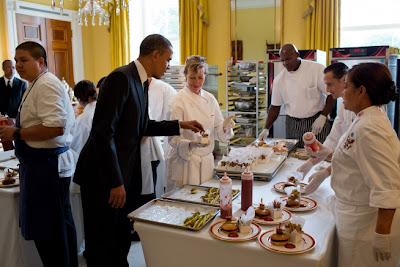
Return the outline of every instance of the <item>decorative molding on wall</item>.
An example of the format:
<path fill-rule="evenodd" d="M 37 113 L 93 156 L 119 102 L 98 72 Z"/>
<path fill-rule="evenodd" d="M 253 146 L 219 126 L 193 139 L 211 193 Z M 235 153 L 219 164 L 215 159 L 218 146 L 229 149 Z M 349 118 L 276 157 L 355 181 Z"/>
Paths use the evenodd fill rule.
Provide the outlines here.
<path fill-rule="evenodd" d="M 274 7 L 274 0 L 236 0 L 236 1 L 237 9 L 244 9 L 257 8 Z M 231 8 L 233 11 L 235 3 L 234 2 L 235 0 L 231 0 Z M 276 5 L 279 6 L 281 1 L 280 0 L 276 0 Z"/>
<path fill-rule="evenodd" d="M 59 12 L 59 8 L 53 9 L 49 6 L 15 0 L 8 0 L 6 5 L 7 11 L 7 17 L 9 36 L 9 43 L 11 50 L 11 57 L 14 58 L 15 52 L 15 48 L 18 44 L 17 30 L 16 25 L 16 14 L 20 14 L 58 20 L 71 22 L 72 38 L 72 47 L 74 71 L 74 78 L 76 83 L 84 79 L 84 67 L 83 58 L 82 39 L 81 26 L 79 26 L 77 20 L 78 16 L 78 12 L 76 11 L 65 9 L 61 16 Z"/>

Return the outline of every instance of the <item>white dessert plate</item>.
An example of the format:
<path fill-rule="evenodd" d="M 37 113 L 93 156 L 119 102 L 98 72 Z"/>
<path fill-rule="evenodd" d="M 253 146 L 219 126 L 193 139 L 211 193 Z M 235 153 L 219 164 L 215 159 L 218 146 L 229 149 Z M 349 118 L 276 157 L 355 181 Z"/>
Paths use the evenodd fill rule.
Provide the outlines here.
<path fill-rule="evenodd" d="M 271 251 L 287 254 L 300 254 L 309 251 L 315 247 L 316 243 L 315 239 L 310 235 L 306 233 L 303 232 L 302 237 L 302 241 L 296 243 L 288 242 L 291 247 L 282 246 L 278 246 L 271 244 L 270 240 L 271 235 L 274 234 L 275 230 L 268 230 L 260 235 L 258 239 L 260 244 L 265 248 Z"/>
<path fill-rule="evenodd" d="M 317 202 L 314 200 L 308 197 L 303 197 L 302 195 L 300 202 L 300 207 L 287 207 L 286 204 L 288 197 L 286 196 L 282 196 L 284 197 L 281 197 L 283 203 L 282 203 L 285 208 L 291 211 L 299 211 L 297 212 L 309 211 L 315 209 L 317 206 Z"/>
<path fill-rule="evenodd" d="M 275 184 L 274 183 L 273 187 L 275 190 L 275 191 L 286 194 L 285 190 L 284 192 L 285 186 L 286 184 L 290 184 L 290 186 L 294 186 L 294 184 L 292 185 L 291 183 L 285 182 L 279 182 Z M 301 182 L 300 184 L 301 191 L 303 191 L 305 190 L 301 190 L 302 188 L 304 189 L 307 185 L 308 184 L 304 183 Z M 303 192 L 301 193 L 304 194 Z"/>
<path fill-rule="evenodd" d="M 253 221 L 254 222 L 260 224 L 271 225 L 275 225 L 280 223 L 284 223 L 290 221 L 292 217 L 292 215 L 289 210 L 283 209 L 282 210 L 282 217 L 279 219 L 272 219 L 272 217 L 268 216 L 267 219 L 254 218 Z"/>
<path fill-rule="evenodd" d="M 220 221 L 210 226 L 209 231 L 212 236 L 218 239 L 225 241 L 237 242 L 242 241 L 247 241 L 256 238 L 261 232 L 261 228 L 258 224 L 254 223 L 251 224 L 251 229 L 250 233 L 246 234 L 243 234 L 239 232 L 235 235 L 229 234 L 224 232 L 220 229 L 221 225 L 226 221 Z"/>
<path fill-rule="evenodd" d="M 3 185 L 3 182 L 4 178 L 0 178 L 0 188 L 4 188 L 9 187 L 19 186 L 20 182 L 19 181 L 19 176 L 15 176 L 17 177 L 14 177 L 16 181 L 14 182 L 16 183 Z"/>

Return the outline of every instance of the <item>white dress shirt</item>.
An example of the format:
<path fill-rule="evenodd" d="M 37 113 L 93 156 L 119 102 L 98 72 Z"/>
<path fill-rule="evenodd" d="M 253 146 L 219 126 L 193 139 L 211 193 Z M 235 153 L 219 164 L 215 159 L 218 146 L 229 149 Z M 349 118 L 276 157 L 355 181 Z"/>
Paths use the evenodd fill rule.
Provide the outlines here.
<path fill-rule="evenodd" d="M 19 109 L 20 113 L 20 123 L 22 128 L 26 128 L 42 124 L 47 127 L 60 127 L 64 128 L 64 134 L 48 140 L 40 141 L 25 141 L 26 144 L 34 148 L 55 148 L 69 146 L 72 141 L 71 129 L 75 121 L 73 108 L 69 97 L 60 80 L 50 72 L 42 73 L 37 79 L 36 82 L 32 82 L 29 87 L 25 92 L 23 96 L 21 105 Z M 75 170 L 76 154 L 70 149 L 58 156 L 59 171 L 60 177 L 71 177 Z"/>

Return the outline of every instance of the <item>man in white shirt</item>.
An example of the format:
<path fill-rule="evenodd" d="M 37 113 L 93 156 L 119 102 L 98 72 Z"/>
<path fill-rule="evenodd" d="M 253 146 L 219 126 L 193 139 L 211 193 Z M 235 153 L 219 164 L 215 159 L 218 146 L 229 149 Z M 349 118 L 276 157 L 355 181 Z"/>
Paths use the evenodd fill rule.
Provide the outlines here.
<path fill-rule="evenodd" d="M 326 85 L 327 91 L 331 93 L 332 97 L 337 100 L 337 115 L 334 121 L 331 132 L 323 144 L 323 145 L 331 150 L 335 150 L 340 138 L 349 128 L 356 116 L 354 112 L 344 109 L 342 94 L 344 90 L 344 82 L 348 69 L 348 67 L 343 63 L 333 63 L 324 70 L 324 80 Z M 331 172 L 330 166 L 327 168 L 319 171 L 310 176 L 309 179 L 310 184 L 306 189 L 308 193 L 315 191 L 325 178 L 329 176 Z M 325 155 L 321 157 L 313 157 L 308 160 L 297 169 L 297 171 L 302 172 L 304 178 L 313 166 L 324 160 L 327 155 L 329 154 L 327 149 Z"/>
<path fill-rule="evenodd" d="M 324 141 L 330 130 L 330 126 L 327 120 L 327 116 L 335 104 L 332 96 L 328 95 L 323 80 L 323 74 L 324 66 L 318 63 L 301 59 L 297 48 L 292 44 L 285 44 L 280 51 L 280 56 L 285 69 L 274 79 L 271 104 L 266 121 L 265 128 L 259 136 L 260 139 L 266 139 L 269 134 L 269 129 L 278 117 L 282 105 L 284 105 L 284 110 L 286 114 L 286 138 L 295 139 L 299 139 L 299 146 L 303 147 L 302 135 L 306 132 L 311 131 L 316 135 L 318 140 Z"/>
<path fill-rule="evenodd" d="M 77 259 L 77 246 L 76 233 L 71 211 L 69 195 L 69 188 L 71 177 L 75 169 L 74 153 L 69 147 L 72 140 L 71 129 L 74 122 L 74 112 L 68 95 L 59 79 L 47 70 L 46 52 L 42 46 L 35 42 L 24 42 L 17 47 L 15 57 L 17 71 L 22 78 L 29 81 L 30 85 L 23 96 L 16 122 L 16 127 L 0 126 L 0 136 L 1 140 L 15 140 L 15 153 L 20 163 L 20 226 L 23 238 L 34 241 L 44 266 L 78 266 Z"/>

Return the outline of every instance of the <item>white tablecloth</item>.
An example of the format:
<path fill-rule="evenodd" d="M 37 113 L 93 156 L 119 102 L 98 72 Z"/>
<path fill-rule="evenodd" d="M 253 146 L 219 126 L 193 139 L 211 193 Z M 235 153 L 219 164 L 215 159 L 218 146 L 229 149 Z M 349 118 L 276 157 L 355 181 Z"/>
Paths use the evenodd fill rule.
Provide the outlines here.
<path fill-rule="evenodd" d="M 43 266 L 33 241 L 27 241 L 23 239 L 19 226 L 19 186 L 0 189 L 0 209 L 1 213 L 0 220 L 0 236 L 1 240 L 0 245 L 0 266 L 9 267 L 39 267 Z M 71 193 L 71 204 L 73 216 L 77 232 L 78 249 L 82 248 L 83 240 L 83 221 L 80 193 Z M 0 171 L 0 177 L 4 177 L 1 169 Z"/>
<path fill-rule="evenodd" d="M 318 205 L 315 210 L 304 212 L 293 212 L 293 214 L 303 217 L 306 222 L 303 230 L 316 239 L 316 245 L 314 249 L 306 253 L 295 255 L 289 255 L 277 253 L 267 250 L 260 245 L 257 239 L 244 242 L 229 242 L 218 240 L 211 236 L 208 231 L 211 224 L 222 219 L 218 215 L 212 223 L 197 232 L 140 222 L 135 222 L 134 227 L 140 236 L 147 267 L 168 267 L 189 266 L 193 267 L 216 266 L 294 266 L 298 267 L 323 266 L 336 266 L 336 255 L 335 226 L 333 216 L 328 208 L 327 197 L 334 194 L 330 186 L 330 179 L 326 179 L 317 191 L 309 196 L 317 201 Z M 303 161 L 289 157 L 281 169 L 271 182 L 254 181 L 253 202 L 257 204 L 262 196 L 264 203 L 270 202 L 278 196 L 284 196 L 273 189 L 275 183 L 288 180 L 288 172 L 296 170 Z M 234 216 L 240 216 L 240 195 L 233 203 Z M 202 185 L 218 187 L 218 182 L 216 178 Z M 241 180 L 233 180 L 233 188 L 240 188 Z M 275 226 L 265 226 L 261 225 L 263 232 L 275 228 Z"/>

